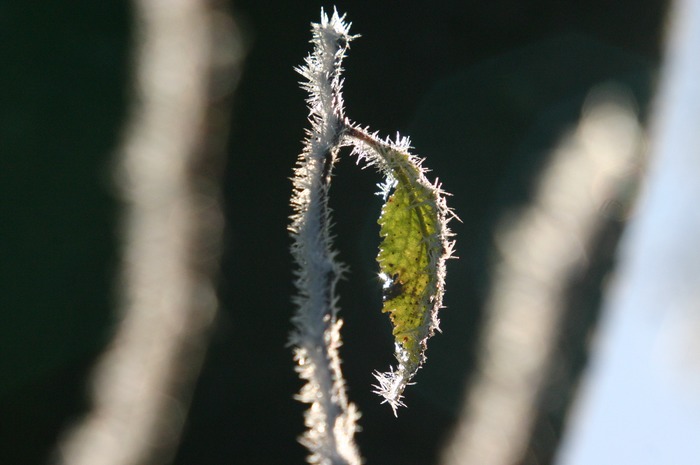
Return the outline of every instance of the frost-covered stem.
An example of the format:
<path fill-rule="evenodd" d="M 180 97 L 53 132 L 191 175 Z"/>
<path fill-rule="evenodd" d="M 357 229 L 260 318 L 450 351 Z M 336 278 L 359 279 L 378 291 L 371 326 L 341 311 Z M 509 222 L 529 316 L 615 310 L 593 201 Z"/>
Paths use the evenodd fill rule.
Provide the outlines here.
<path fill-rule="evenodd" d="M 304 148 L 294 172 L 292 204 L 295 210 L 290 228 L 294 240 L 292 252 L 298 266 L 296 283 L 299 293 L 295 300 L 299 308 L 293 319 L 295 330 L 291 336 L 298 373 L 307 382 L 298 396 L 301 401 L 312 404 L 306 414 L 307 431 L 300 440 L 311 452 L 309 462 L 327 465 L 356 464 L 362 463 L 354 441 L 358 411 L 348 402 L 339 354 L 341 321 L 337 317 L 336 285 L 342 272 L 342 265 L 335 260 L 336 253 L 332 248 L 330 226 L 331 221 L 328 200 L 332 168 L 336 158 L 345 124 L 341 91 L 341 64 L 349 43 L 353 37 L 348 34 L 349 27 L 335 11 L 330 19 L 322 12 L 321 22 L 313 25 L 313 54 L 307 57 L 305 66 L 298 70 L 307 80 L 302 86 L 311 93 L 308 102 L 312 127 L 308 132 Z"/>

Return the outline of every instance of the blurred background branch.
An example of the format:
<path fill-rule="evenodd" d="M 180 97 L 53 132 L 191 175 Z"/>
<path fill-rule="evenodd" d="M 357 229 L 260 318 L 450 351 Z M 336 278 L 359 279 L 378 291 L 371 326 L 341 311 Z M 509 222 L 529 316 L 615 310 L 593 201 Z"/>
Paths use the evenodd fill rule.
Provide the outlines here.
<path fill-rule="evenodd" d="M 603 308 L 603 316 L 592 352 L 592 358 L 557 462 L 563 465 L 610 465 L 623 463 L 691 465 L 697 463 L 700 451 L 700 347 L 697 342 L 700 331 L 700 214 L 698 208 L 700 201 L 700 130 L 700 65 L 696 57 L 700 46 L 700 1 L 678 0 L 673 3 L 669 17 L 664 59 L 650 133 L 650 161 L 636 215 L 623 236 L 619 253 L 621 263 Z"/>
<path fill-rule="evenodd" d="M 87 413 L 60 442 L 58 462 L 73 465 L 124 465 L 169 463 L 175 451 L 216 313 L 215 277 L 218 268 L 223 220 L 220 204 L 220 176 L 227 133 L 230 98 L 241 54 L 234 22 L 218 2 L 199 0 L 138 0 L 134 2 L 136 16 L 133 99 L 117 166 L 117 182 L 124 205 L 122 216 L 122 250 L 119 323 L 113 340 L 100 360 L 91 380 L 91 402 Z"/>
<path fill-rule="evenodd" d="M 585 104 L 581 121 L 575 131 L 565 137 L 555 150 L 539 181 L 533 201 L 521 211 L 505 216 L 496 233 L 496 243 L 499 254 L 495 267 L 494 282 L 486 307 L 485 324 L 478 349 L 478 362 L 472 384 L 468 388 L 461 419 L 443 453 L 443 463 L 447 465 L 510 465 L 527 462 L 527 446 L 533 432 L 537 408 L 553 366 L 557 363 L 558 334 L 565 316 L 571 284 L 592 265 L 596 238 L 607 222 L 619 220 L 624 203 L 622 186 L 636 180 L 629 178 L 637 172 L 641 143 L 641 130 L 623 89 L 608 86 L 594 90 Z"/>

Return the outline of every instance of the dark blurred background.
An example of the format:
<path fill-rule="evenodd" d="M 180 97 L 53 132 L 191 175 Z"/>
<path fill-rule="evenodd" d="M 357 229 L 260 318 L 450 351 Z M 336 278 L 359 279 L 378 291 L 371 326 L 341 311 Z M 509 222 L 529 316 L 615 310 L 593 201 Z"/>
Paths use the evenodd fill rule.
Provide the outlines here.
<path fill-rule="evenodd" d="M 537 0 L 447 1 L 438 2 L 336 1 L 362 37 L 353 43 L 346 65 L 345 101 L 348 117 L 385 135 L 410 135 L 414 146 L 453 197 L 449 201 L 464 223 L 454 223 L 459 260 L 450 261 L 441 334 L 431 340 L 428 363 L 409 390 L 398 420 L 371 390 L 373 370 L 386 370 L 392 361 L 392 336 L 387 316 L 380 313 L 381 297 L 375 262 L 381 199 L 373 194 L 381 177 L 346 157 L 339 162 L 331 194 L 340 257 L 352 270 L 340 287 L 344 343 L 342 354 L 351 397 L 363 413 L 358 443 L 368 464 L 433 464 L 459 411 L 461 395 L 474 361 L 474 342 L 490 282 L 493 230 L 500 216 L 528 200 L 536 174 L 562 133 L 576 123 L 586 94 L 600 84 L 615 82 L 634 94 L 643 120 L 653 90 L 666 4 L 660 0 L 582 1 Z M 61 430 L 77 418 L 86 406 L 85 383 L 91 365 L 113 332 L 114 286 L 118 261 L 119 207 L 109 173 L 128 106 L 131 12 L 128 2 L 75 0 L 68 2 L 0 1 L 0 151 L 0 316 L 0 464 L 44 464 Z M 307 112 L 295 71 L 309 51 L 309 22 L 318 20 L 321 5 L 332 11 L 330 2 L 244 1 L 231 2 L 248 51 L 234 100 L 224 190 L 227 223 L 220 283 L 221 310 L 175 464 L 304 463 L 305 450 L 295 441 L 303 429 L 303 406 L 292 399 L 300 386 L 286 342 L 292 313 L 292 269 L 287 232 L 291 169 L 301 148 Z M 548 463 L 561 431 L 569 394 L 561 393 L 562 400 L 540 420 L 528 463 Z M 598 289 L 594 282 L 580 298 L 583 325 L 593 322 Z"/>

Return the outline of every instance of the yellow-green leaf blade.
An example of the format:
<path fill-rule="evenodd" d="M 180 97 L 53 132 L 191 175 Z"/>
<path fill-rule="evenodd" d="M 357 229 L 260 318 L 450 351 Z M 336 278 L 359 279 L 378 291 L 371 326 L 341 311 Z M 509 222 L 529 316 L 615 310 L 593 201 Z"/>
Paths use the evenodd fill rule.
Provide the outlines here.
<path fill-rule="evenodd" d="M 349 126 L 346 135 L 360 159 L 366 159 L 369 165 L 376 165 L 386 176 L 383 192 L 386 201 L 379 219 L 381 242 L 377 259 L 380 267 L 380 277 L 384 279 L 383 312 L 388 313 L 392 321 L 397 366 L 384 373 L 374 372 L 378 383 L 376 391 L 395 411 L 405 404 L 401 401 L 404 390 L 424 362 L 428 339 L 439 329 L 438 310 L 442 307 L 445 279 L 445 261 L 451 257 L 454 245 L 447 223 L 455 216 L 446 204 L 445 193 L 437 182 L 433 184 L 428 181 L 421 160 L 409 153 L 410 144 L 407 138 L 397 137 L 396 141 L 383 141 L 356 126 Z"/>
<path fill-rule="evenodd" d="M 429 248 L 431 243 L 430 237 L 436 234 L 436 225 L 437 217 L 429 191 L 422 186 L 399 180 L 395 191 L 389 198 L 382 211 L 379 221 L 382 240 L 378 257 L 381 274 L 386 278 L 383 312 L 389 313 L 394 327 L 393 332 L 396 342 L 403 347 L 412 364 L 419 365 L 422 352 L 421 343 L 428 333 L 431 316 L 431 295 L 434 291 L 433 272 L 430 268 Z"/>

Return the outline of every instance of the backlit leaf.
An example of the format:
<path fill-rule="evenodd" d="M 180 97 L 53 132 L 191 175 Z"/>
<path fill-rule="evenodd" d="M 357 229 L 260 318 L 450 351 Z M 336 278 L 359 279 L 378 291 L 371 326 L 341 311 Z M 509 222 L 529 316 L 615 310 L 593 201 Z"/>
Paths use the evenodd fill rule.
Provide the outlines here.
<path fill-rule="evenodd" d="M 386 373 L 374 373 L 379 383 L 376 392 L 384 397 L 394 410 L 403 405 L 401 400 L 404 389 L 424 362 L 428 339 L 438 330 L 438 311 L 442 306 L 442 297 L 444 292 L 445 260 L 451 257 L 453 245 L 447 223 L 453 215 L 445 203 L 445 194 L 438 185 L 428 182 L 419 159 L 408 152 L 409 144 L 408 139 L 399 139 L 395 142 L 381 140 L 353 126 L 350 131 L 357 154 L 379 168 L 388 177 L 384 187 L 385 202 L 379 219 L 381 242 L 377 259 L 380 269 L 380 277 L 384 280 L 383 312 L 388 313 L 392 323 L 395 342 L 395 356 L 399 365 Z"/>

